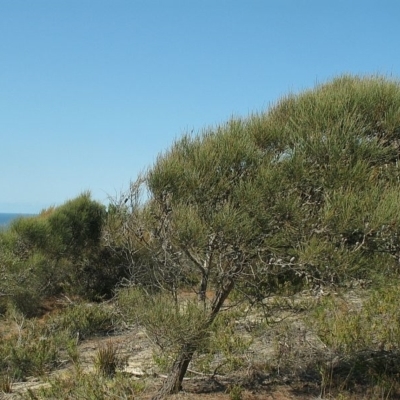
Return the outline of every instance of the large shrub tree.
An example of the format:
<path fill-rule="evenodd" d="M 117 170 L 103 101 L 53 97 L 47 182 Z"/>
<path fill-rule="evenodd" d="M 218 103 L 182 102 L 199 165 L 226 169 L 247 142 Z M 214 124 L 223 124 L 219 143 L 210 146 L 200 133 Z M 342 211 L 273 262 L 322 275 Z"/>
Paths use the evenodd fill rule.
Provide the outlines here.
<path fill-rule="evenodd" d="M 215 319 L 232 290 L 236 287 L 249 296 L 263 297 L 286 284 L 294 286 L 312 282 L 320 284 L 338 283 L 350 278 L 371 276 L 373 272 L 394 273 L 399 266 L 400 178 L 399 168 L 400 124 L 400 83 L 380 77 L 361 77 L 343 76 L 312 90 L 283 98 L 266 112 L 243 119 L 233 119 L 218 127 L 206 130 L 197 136 L 186 135 L 174 143 L 170 150 L 160 155 L 143 180 L 149 192 L 143 203 L 138 202 L 137 184 L 133 184 L 129 198 L 134 200 L 124 227 L 136 241 L 150 250 L 154 283 L 176 295 L 179 286 L 192 286 L 204 304 L 203 330 L 196 325 L 196 331 L 183 340 L 158 398 L 179 391 L 189 364 L 205 332 Z M 211 289 L 213 296 L 207 303 L 206 292 Z"/>

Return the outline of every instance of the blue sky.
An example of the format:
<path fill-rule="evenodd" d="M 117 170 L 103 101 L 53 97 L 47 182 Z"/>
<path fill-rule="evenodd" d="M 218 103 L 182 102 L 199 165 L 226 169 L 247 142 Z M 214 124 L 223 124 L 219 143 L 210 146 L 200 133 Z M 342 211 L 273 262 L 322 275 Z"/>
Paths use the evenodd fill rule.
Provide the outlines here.
<path fill-rule="evenodd" d="M 36 213 L 49 206 L 61 204 L 89 189 L 94 198 L 107 204 L 108 196 L 115 196 L 128 187 L 130 181 L 155 161 L 157 154 L 165 150 L 186 131 L 194 131 L 223 122 L 233 116 L 243 116 L 266 109 L 283 95 L 307 89 L 343 73 L 388 75 L 398 80 L 400 73 L 399 30 L 400 4 L 398 0 L 151 0 L 0 0 L 0 212 Z"/>

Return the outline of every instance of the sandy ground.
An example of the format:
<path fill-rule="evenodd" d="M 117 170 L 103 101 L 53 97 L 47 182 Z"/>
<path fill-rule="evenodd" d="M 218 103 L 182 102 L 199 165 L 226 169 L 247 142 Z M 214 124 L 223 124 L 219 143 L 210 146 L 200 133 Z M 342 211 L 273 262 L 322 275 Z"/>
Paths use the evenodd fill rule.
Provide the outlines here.
<path fill-rule="evenodd" d="M 308 400 L 320 398 L 320 390 L 318 382 L 297 381 L 293 382 L 288 378 L 283 377 L 278 381 L 264 376 L 259 379 L 254 379 L 243 372 L 237 375 L 211 377 L 199 374 L 184 379 L 182 392 L 169 398 L 173 400 L 189 399 L 187 400 L 230 399 L 229 388 L 238 383 L 244 387 L 241 396 L 242 400 L 259 400 L 264 399 L 287 400 Z M 133 379 L 146 379 L 147 387 L 145 393 L 136 398 L 149 400 L 162 384 L 164 376 L 158 372 L 152 358 L 154 346 L 141 328 L 133 328 L 109 336 L 93 337 L 86 340 L 79 344 L 80 366 L 87 371 L 93 370 L 96 351 L 111 341 L 118 349 L 118 354 L 127 361 L 123 372 L 131 375 Z M 283 351 L 291 346 L 302 346 L 306 343 L 309 350 L 321 349 L 321 343 L 307 331 L 307 329 L 298 317 L 288 314 L 285 318 L 286 322 L 290 321 L 292 332 L 296 332 L 296 338 L 290 338 L 290 332 L 280 338 Z M 258 361 L 276 357 L 276 332 L 272 329 L 259 337 L 253 343 L 250 350 L 254 361 Z M 47 384 L 46 379 L 32 378 L 24 382 L 15 382 L 12 386 L 12 394 L 0 394 L 0 399 L 15 399 L 19 398 L 18 394 L 30 389 L 34 390 Z M 46 378 L 50 378 L 66 374 L 74 368 L 72 364 L 66 362 L 65 366 L 53 372 Z M 248 334 L 245 329 L 241 329 L 244 336 Z M 354 303 L 359 302 L 358 298 L 354 297 Z M 246 323 L 251 323 L 252 316 Z"/>

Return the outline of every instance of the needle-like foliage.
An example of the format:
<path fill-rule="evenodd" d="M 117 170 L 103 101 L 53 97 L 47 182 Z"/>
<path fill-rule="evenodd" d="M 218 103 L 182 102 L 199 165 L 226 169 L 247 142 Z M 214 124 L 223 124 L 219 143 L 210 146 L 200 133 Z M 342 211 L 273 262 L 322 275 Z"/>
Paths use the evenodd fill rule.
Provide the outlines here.
<path fill-rule="evenodd" d="M 400 135 L 400 82 L 380 77 L 363 77 L 344 76 L 297 95 L 290 95 L 282 99 L 264 113 L 252 115 L 245 119 L 235 118 L 215 128 L 208 129 L 196 136 L 186 135 L 174 143 L 170 150 L 160 155 L 143 180 L 150 192 L 145 207 L 134 206 L 132 234 L 150 250 L 155 283 L 175 294 L 182 285 L 194 287 L 206 307 L 205 327 L 212 323 L 234 287 L 257 300 L 288 285 L 297 288 L 305 284 L 338 284 L 349 279 L 368 276 L 377 271 L 390 274 L 396 271 L 400 254 L 399 229 L 400 209 L 399 205 L 400 181 L 399 157 Z M 171 369 L 171 374 L 160 395 L 177 391 L 196 347 L 196 337 L 190 344 L 184 343 Z M 205 300 L 208 289 L 214 294 L 209 303 Z"/>

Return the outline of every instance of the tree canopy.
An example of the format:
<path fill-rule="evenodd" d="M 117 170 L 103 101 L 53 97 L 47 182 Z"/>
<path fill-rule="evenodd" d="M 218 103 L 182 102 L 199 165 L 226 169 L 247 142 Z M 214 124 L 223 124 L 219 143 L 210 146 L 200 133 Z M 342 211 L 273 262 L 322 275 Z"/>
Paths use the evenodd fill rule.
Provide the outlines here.
<path fill-rule="evenodd" d="M 179 285 L 193 286 L 204 302 L 206 290 L 212 289 L 215 294 L 209 305 L 208 323 L 212 323 L 234 286 L 251 296 L 265 296 L 285 285 L 322 284 L 339 283 L 349 279 L 366 277 L 377 271 L 390 274 L 396 272 L 400 255 L 399 229 L 400 215 L 399 201 L 400 83 L 380 76 L 364 77 L 342 76 L 305 92 L 286 96 L 265 112 L 242 118 L 234 118 L 216 127 L 206 129 L 198 135 L 185 135 L 174 143 L 170 149 L 159 156 L 143 179 L 150 193 L 145 205 L 132 207 L 133 225 L 131 231 L 139 242 L 145 242 L 151 250 L 155 281 L 173 293 Z M 172 368 L 176 375 L 166 383 L 164 393 L 177 390 L 196 346 L 184 345 Z"/>
<path fill-rule="evenodd" d="M 344 76 L 309 91 L 284 98 L 265 113 L 251 116 L 246 119 L 234 119 L 214 129 L 208 129 L 198 136 L 185 136 L 174 144 L 170 150 L 160 156 L 148 176 L 148 184 L 154 201 L 163 204 L 163 212 L 167 202 L 173 212 L 170 218 L 170 241 L 184 247 L 192 260 L 207 257 L 211 237 L 220 249 L 240 249 L 251 254 L 252 260 L 257 253 L 266 265 L 278 265 L 281 270 L 287 266 L 307 271 L 311 268 L 314 276 L 334 278 L 341 274 L 365 273 L 371 263 L 371 257 L 385 258 L 382 268 L 394 267 L 398 260 L 393 255 L 398 250 L 393 241 L 399 221 L 398 198 L 399 194 L 398 169 L 400 122 L 400 83 L 379 77 L 363 78 Z M 239 252 L 231 251 L 233 257 L 237 257 Z"/>

